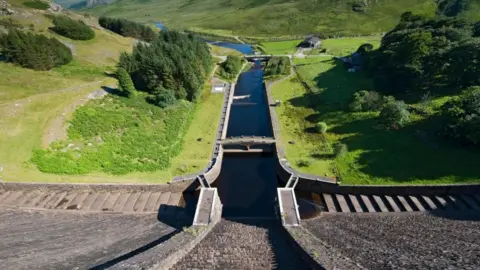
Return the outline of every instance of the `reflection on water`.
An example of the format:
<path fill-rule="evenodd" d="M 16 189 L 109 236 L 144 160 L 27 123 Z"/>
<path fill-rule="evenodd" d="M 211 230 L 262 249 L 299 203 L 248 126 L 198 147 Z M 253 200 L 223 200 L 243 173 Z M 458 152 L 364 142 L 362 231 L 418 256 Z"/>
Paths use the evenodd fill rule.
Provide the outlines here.
<path fill-rule="evenodd" d="M 263 78 L 264 73 L 261 65 L 258 61 L 254 67 L 250 70 L 241 74 L 235 87 L 234 96 L 239 98 L 233 100 L 231 107 L 230 116 L 227 131 L 227 136 L 263 136 L 273 137 L 273 132 L 271 128 L 270 118 L 268 108 L 268 104 L 266 100 Z"/>

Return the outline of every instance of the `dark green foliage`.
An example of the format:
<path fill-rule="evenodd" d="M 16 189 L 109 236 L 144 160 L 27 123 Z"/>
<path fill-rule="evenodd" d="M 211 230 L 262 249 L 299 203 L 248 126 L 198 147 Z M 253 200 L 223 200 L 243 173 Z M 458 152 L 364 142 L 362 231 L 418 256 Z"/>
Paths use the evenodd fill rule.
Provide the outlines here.
<path fill-rule="evenodd" d="M 382 96 L 376 92 L 372 91 L 367 91 L 364 90 L 354 93 L 353 99 L 349 106 L 351 111 L 358 112 L 375 111 L 380 110 L 384 103 L 385 102 Z"/>
<path fill-rule="evenodd" d="M 461 14 L 469 9 L 469 1 L 472 1 L 470 0 L 438 0 L 438 13 L 451 17 L 461 15 Z"/>
<path fill-rule="evenodd" d="M 363 55 L 365 55 L 369 52 L 373 50 L 374 46 L 373 45 L 369 43 L 364 43 L 366 44 L 362 44 L 358 49 L 357 52 Z"/>
<path fill-rule="evenodd" d="M 120 89 L 123 95 L 127 97 L 134 95 L 136 90 L 130 76 L 127 71 L 123 68 L 119 67 L 116 73 L 118 81 L 119 81 Z"/>
<path fill-rule="evenodd" d="M 301 159 L 297 161 L 297 165 L 300 167 L 309 167 L 312 163 L 312 161 L 307 159 Z"/>
<path fill-rule="evenodd" d="M 154 96 L 149 99 L 153 103 L 158 104 L 157 100 L 163 100 L 167 97 L 163 92 L 163 88 L 173 93 L 176 99 L 185 99 L 193 102 L 199 95 L 207 73 L 211 70 L 212 61 L 209 49 L 206 43 L 190 35 L 183 34 L 175 31 L 163 31 L 158 34 L 157 38 L 147 45 L 139 43 L 135 46 L 131 55 L 125 53 L 121 55 L 119 66 L 125 69 L 130 74 L 137 89 L 145 91 Z M 160 93 L 162 93 L 159 99 L 155 98 Z"/>
<path fill-rule="evenodd" d="M 12 29 L 6 34 L 0 35 L 0 54 L 4 56 L 7 61 L 15 63 L 23 67 L 38 70 L 49 70 L 55 67 L 69 63 L 72 59 L 72 54 L 70 49 L 55 38 L 49 38 L 43 35 L 37 35 L 30 33 L 26 33 L 13 29 Z"/>
<path fill-rule="evenodd" d="M 167 109 L 162 109 L 146 102 L 144 96 L 140 94 L 131 98 L 108 96 L 101 100 L 96 100 L 81 108 L 76 111 L 68 131 L 69 141 L 52 144 L 48 150 L 35 150 L 32 160 L 42 172 L 60 174 L 83 174 L 102 171 L 113 174 L 124 174 L 132 172 L 151 172 L 168 168 L 172 158 L 178 155 L 182 149 L 182 140 L 192 116 L 194 105 L 184 102 Z"/>
<path fill-rule="evenodd" d="M 265 75 L 267 76 L 284 75 L 288 75 L 290 72 L 290 61 L 288 57 L 272 57 L 268 62 L 265 71 Z"/>
<path fill-rule="evenodd" d="M 478 22 L 474 25 L 473 32 L 473 36 L 476 37 L 480 37 L 480 22 Z"/>
<path fill-rule="evenodd" d="M 430 90 L 433 94 L 443 94 L 439 91 L 458 89 L 463 87 L 478 84 L 478 78 L 472 75 L 477 72 L 480 54 L 478 40 L 472 39 L 473 25 L 457 18 L 443 18 L 429 19 L 409 13 L 405 13 L 396 28 L 384 36 L 380 49 L 369 53 L 369 73 L 373 75 L 377 89 L 387 93 L 396 94 L 412 94 L 417 97 Z"/>
<path fill-rule="evenodd" d="M 139 39 L 147 42 L 151 42 L 155 39 L 156 33 L 152 28 L 143 24 L 131 21 L 125 19 L 121 19 L 105 17 L 99 17 L 99 25 L 111 31 L 126 37 L 131 37 Z"/>
<path fill-rule="evenodd" d="M 238 56 L 229 55 L 226 60 L 220 64 L 220 69 L 219 73 L 221 77 L 230 80 L 235 79 L 236 75 L 237 76 L 241 69 L 244 62 L 245 61 L 243 57 Z"/>
<path fill-rule="evenodd" d="M 166 108 L 167 107 L 175 104 L 177 100 L 176 101 L 175 93 L 171 90 L 166 89 L 162 87 L 159 87 L 148 100 L 153 104 L 154 104 L 162 108 Z"/>
<path fill-rule="evenodd" d="M 84 22 L 80 21 L 73 20 L 66 16 L 52 16 L 53 20 L 54 27 L 49 28 L 53 31 L 58 34 L 75 40 L 89 40 L 95 38 L 95 32 L 88 26 Z"/>
<path fill-rule="evenodd" d="M 23 2 L 23 5 L 27 7 L 42 10 L 46 10 L 51 6 L 48 3 L 40 0 L 35 0 L 31 1 L 27 1 Z"/>
<path fill-rule="evenodd" d="M 465 90 L 461 96 L 453 98 L 453 99 L 445 104 L 442 108 L 443 115 L 446 121 L 444 131 L 445 135 L 466 144 L 480 145 L 480 86 L 476 86 Z"/>
<path fill-rule="evenodd" d="M 406 125 L 410 120 L 410 114 L 408 110 L 408 106 L 402 101 L 396 101 L 394 102 L 390 102 L 384 105 L 383 109 L 381 110 L 379 118 L 381 123 L 390 128 L 397 129 Z"/>

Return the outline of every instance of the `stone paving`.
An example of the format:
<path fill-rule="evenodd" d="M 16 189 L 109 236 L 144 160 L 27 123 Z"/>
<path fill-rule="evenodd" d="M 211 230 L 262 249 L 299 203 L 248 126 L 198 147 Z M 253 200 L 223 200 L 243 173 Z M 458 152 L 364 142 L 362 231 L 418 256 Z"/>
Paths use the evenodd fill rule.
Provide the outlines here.
<path fill-rule="evenodd" d="M 172 269 L 283 269 L 310 269 L 298 254 L 289 241 L 284 230 L 281 226 L 280 221 L 275 219 L 244 219 L 239 221 L 225 220 L 221 220 L 205 238 L 188 254 L 177 263 Z"/>

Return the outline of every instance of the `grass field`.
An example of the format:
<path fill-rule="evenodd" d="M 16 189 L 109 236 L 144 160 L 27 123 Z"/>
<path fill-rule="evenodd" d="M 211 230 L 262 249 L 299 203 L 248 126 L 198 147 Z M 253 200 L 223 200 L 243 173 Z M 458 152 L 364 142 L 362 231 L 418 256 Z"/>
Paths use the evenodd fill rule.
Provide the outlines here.
<path fill-rule="evenodd" d="M 300 43 L 303 40 L 289 40 L 287 41 L 266 42 L 264 42 L 260 43 L 260 45 L 266 54 L 290 54 L 294 53 L 297 49 L 297 47 Z"/>
<path fill-rule="evenodd" d="M 371 82 L 359 73 L 348 73 L 332 59 L 324 57 L 314 57 L 307 59 L 295 59 L 296 64 L 305 64 L 297 68 L 300 74 L 315 91 L 311 93 L 304 89 L 298 80 L 293 79 L 276 84 L 272 90 L 274 98 L 284 101 L 282 107 L 277 108 L 281 124 L 281 139 L 286 149 L 287 157 L 292 165 L 305 172 L 321 175 L 332 175 L 331 166 L 334 161 L 341 174 L 343 184 L 428 184 L 480 182 L 480 167 L 475 165 L 480 155 L 478 151 L 465 149 L 452 145 L 437 137 L 434 129 L 438 107 L 445 102 L 448 98 L 437 98 L 430 109 L 432 116 L 428 118 L 413 114 L 411 124 L 401 130 L 387 131 L 379 127 L 376 118 L 379 112 L 353 113 L 346 111 L 353 92 L 360 90 L 372 90 Z M 330 145 L 340 142 L 347 144 L 349 151 L 345 158 L 335 159 L 329 150 L 322 145 L 320 135 L 313 132 L 312 126 L 319 121 L 327 122 L 329 130 L 326 137 Z M 313 163 L 307 167 L 301 167 L 297 164 L 300 159 L 308 159 Z M 284 144 L 290 140 L 297 141 L 294 145 Z"/>
<path fill-rule="evenodd" d="M 374 36 L 370 37 L 346 38 L 327 39 L 322 41 L 320 49 L 327 49 L 326 54 L 337 56 L 343 56 L 348 55 L 356 51 L 362 44 L 369 43 L 373 45 L 375 49 L 379 47 L 381 40 L 381 36 Z"/>
<path fill-rule="evenodd" d="M 223 56 L 233 55 L 238 56 L 242 56 L 243 54 L 236 50 L 228 48 L 213 45 L 209 45 L 209 46 L 211 49 L 211 51 L 212 55 Z"/>
<path fill-rule="evenodd" d="M 200 1 L 182 0 L 161 0 L 135 1 L 121 0 L 111 4 L 99 6 L 83 11 L 98 15 L 122 17 L 145 22 L 160 21 L 170 28 L 189 29 L 193 27 L 203 29 L 212 29 L 223 34 L 247 36 L 272 36 L 301 35 L 320 32 L 328 34 L 355 35 L 385 32 L 396 25 L 402 13 L 409 11 L 434 16 L 437 7 L 433 1 L 423 0 L 406 0 L 402 1 L 392 0 L 371 1 L 370 7 L 363 13 L 352 11 L 352 1 L 344 0 L 337 1 L 325 0 L 300 0 L 296 1 L 284 0 L 267 0 L 257 1 L 245 0 L 231 1 L 209 0 Z"/>
<path fill-rule="evenodd" d="M 113 70 L 121 51 L 131 51 L 133 40 L 106 31 L 96 30 L 96 39 L 88 41 L 75 41 L 61 37 L 46 30 L 52 24 L 40 13 L 32 13 L 28 19 L 18 14 L 16 19 L 27 27 L 33 22 L 38 22 L 34 27 L 34 31 L 58 38 L 69 45 L 74 53 L 74 61 L 67 65 L 45 72 L 35 71 L 21 68 L 8 63 L 0 63 L 0 103 L 0 171 L 0 179 L 6 181 L 41 182 L 78 182 L 101 183 L 105 182 L 126 183 L 163 183 L 169 181 L 171 177 L 180 173 L 187 173 L 202 169 L 208 163 L 211 152 L 214 135 L 218 122 L 211 119 L 219 118 L 223 95 L 210 95 L 210 86 L 205 86 L 206 90 L 201 103 L 197 103 L 192 122 L 184 138 L 184 147 L 182 152 L 171 161 L 171 165 L 168 169 L 151 173 L 134 173 L 118 176 L 100 172 L 96 172 L 83 175 L 60 175 L 41 173 L 31 161 L 33 150 L 42 147 L 44 139 L 60 119 L 60 126 L 54 129 L 59 133 L 65 133 L 64 122 L 71 118 L 76 106 L 82 106 L 87 100 L 88 95 L 104 86 L 116 86 L 116 80 L 108 76 L 103 72 Z M 85 18 L 88 24 L 95 25 L 95 18 Z M 200 137 L 204 139 L 200 142 L 196 141 Z M 82 16 L 74 15 L 77 19 Z"/>

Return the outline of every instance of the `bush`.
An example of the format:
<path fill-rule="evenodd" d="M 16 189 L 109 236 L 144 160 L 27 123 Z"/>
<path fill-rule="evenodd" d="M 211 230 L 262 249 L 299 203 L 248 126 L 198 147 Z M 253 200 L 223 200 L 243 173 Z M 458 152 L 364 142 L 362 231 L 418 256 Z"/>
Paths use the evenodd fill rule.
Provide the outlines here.
<path fill-rule="evenodd" d="M 127 37 L 131 37 L 145 41 L 150 42 L 154 40 L 156 36 L 156 32 L 150 27 L 142 24 L 124 19 L 111 18 L 107 17 L 99 17 L 99 25 L 105 28 L 120 35 Z"/>
<path fill-rule="evenodd" d="M 0 53 L 5 57 L 6 61 L 12 62 L 18 64 L 23 67 L 38 70 L 49 70 L 55 67 L 69 63 L 72 59 L 72 54 L 70 48 L 54 38 L 49 38 L 43 35 L 38 35 L 30 33 L 25 33 L 18 30 L 12 29 L 6 34 L 0 35 Z"/>
<path fill-rule="evenodd" d="M 243 57 L 229 55 L 226 60 L 220 64 L 220 76 L 228 80 L 230 80 L 234 79 L 241 70 L 244 61 L 245 61 Z"/>
<path fill-rule="evenodd" d="M 136 89 L 135 88 L 130 76 L 127 71 L 123 68 L 119 67 L 116 72 L 117 78 L 119 82 L 120 88 L 123 94 L 128 97 L 135 94 Z"/>
<path fill-rule="evenodd" d="M 89 40 L 95 38 L 95 32 L 91 28 L 81 21 L 77 21 L 73 20 L 68 17 L 64 16 L 53 16 L 53 22 L 54 26 L 49 29 L 60 35 L 76 40 Z"/>
<path fill-rule="evenodd" d="M 182 149 L 182 141 L 191 120 L 194 106 L 185 102 L 171 108 L 163 109 L 147 103 L 140 92 L 139 95 L 129 98 L 107 95 L 104 99 L 91 101 L 86 105 L 76 110 L 68 130 L 68 141 L 52 144 L 48 150 L 38 150 L 34 152 L 32 160 L 42 172 L 61 174 L 84 174 L 94 172 L 104 172 L 117 175 L 134 172 L 151 172 L 168 168 L 172 158 L 178 155 Z"/>
<path fill-rule="evenodd" d="M 345 157 L 348 152 L 348 147 L 347 145 L 342 143 L 337 143 L 339 144 L 335 144 L 334 149 L 334 154 L 336 158 L 341 158 Z"/>
<path fill-rule="evenodd" d="M 326 133 L 328 129 L 328 125 L 324 122 L 320 122 L 315 125 L 316 132 L 317 131 L 319 133 L 324 134 Z"/>
<path fill-rule="evenodd" d="M 410 114 L 408 110 L 408 106 L 402 101 L 394 101 L 396 102 L 391 102 L 385 105 L 381 112 L 379 117 L 381 122 L 387 126 L 396 129 L 405 125 L 410 121 Z"/>
<path fill-rule="evenodd" d="M 150 102 L 162 108 L 165 108 L 172 105 L 176 103 L 176 99 L 175 95 L 173 91 L 169 90 L 159 87 L 154 95 L 152 95 L 149 99 Z"/>
<path fill-rule="evenodd" d="M 280 57 L 274 56 L 276 57 L 273 57 L 269 60 L 265 69 L 265 75 L 267 76 L 284 75 L 288 75 L 290 72 L 290 61 L 288 57 Z"/>
<path fill-rule="evenodd" d="M 381 95 L 380 96 L 377 92 L 371 91 L 367 91 L 364 90 L 354 93 L 352 102 L 351 102 L 349 106 L 351 111 L 358 112 L 375 111 L 381 109 L 384 103 L 384 101 Z"/>
<path fill-rule="evenodd" d="M 480 86 L 475 86 L 464 91 L 461 96 L 454 98 L 445 104 L 442 108 L 442 114 L 445 118 L 444 129 L 444 134 L 449 137 L 457 140 L 462 143 L 467 144 L 480 145 Z"/>
<path fill-rule="evenodd" d="M 300 167 L 308 167 L 312 164 L 311 160 L 305 159 L 301 159 L 297 161 L 297 165 Z"/>
<path fill-rule="evenodd" d="M 27 1 L 23 2 L 23 5 L 27 7 L 42 10 L 46 10 L 50 8 L 50 5 L 46 2 L 45 2 L 38 0 L 35 0 L 31 1 Z"/>

